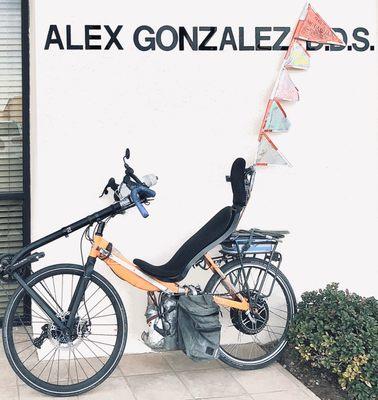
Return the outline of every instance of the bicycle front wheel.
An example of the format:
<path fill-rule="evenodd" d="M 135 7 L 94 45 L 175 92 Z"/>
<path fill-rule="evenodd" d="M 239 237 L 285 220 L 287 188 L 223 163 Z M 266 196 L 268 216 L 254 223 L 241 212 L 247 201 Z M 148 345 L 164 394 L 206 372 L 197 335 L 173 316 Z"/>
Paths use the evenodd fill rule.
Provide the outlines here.
<path fill-rule="evenodd" d="M 74 396 L 92 389 L 105 380 L 114 370 L 123 354 L 127 338 L 127 317 L 122 301 L 113 286 L 100 274 L 93 272 L 75 318 L 75 329 L 69 337 L 58 329 L 47 315 L 30 297 L 22 287 L 18 288 L 9 302 L 3 321 L 3 343 L 6 355 L 10 364 L 19 377 L 27 384 L 37 390 L 51 396 Z M 68 319 L 68 307 L 78 282 L 84 271 L 82 266 L 66 264 L 47 267 L 31 275 L 27 280 L 28 285 L 48 303 L 62 321 Z M 21 317 L 19 312 L 23 308 L 30 318 Z"/>
<path fill-rule="evenodd" d="M 220 321 L 222 326 L 221 331 L 221 339 L 219 356 L 220 360 L 233 367 L 241 369 L 256 369 L 264 367 L 276 359 L 287 344 L 287 336 L 289 325 L 296 311 L 296 303 L 293 291 L 286 277 L 273 266 L 268 267 L 268 263 L 260 259 L 255 258 L 244 258 L 242 266 L 238 259 L 225 264 L 221 269 L 226 276 L 232 283 L 239 293 L 255 302 L 249 313 L 235 309 L 221 306 Z M 205 292 L 227 297 L 229 296 L 221 283 L 221 277 L 217 274 L 213 274 L 206 287 Z M 267 273 L 262 293 L 269 294 L 272 283 L 275 282 L 272 291 L 269 296 L 263 297 L 257 296 L 255 288 L 259 288 L 266 271 Z"/>

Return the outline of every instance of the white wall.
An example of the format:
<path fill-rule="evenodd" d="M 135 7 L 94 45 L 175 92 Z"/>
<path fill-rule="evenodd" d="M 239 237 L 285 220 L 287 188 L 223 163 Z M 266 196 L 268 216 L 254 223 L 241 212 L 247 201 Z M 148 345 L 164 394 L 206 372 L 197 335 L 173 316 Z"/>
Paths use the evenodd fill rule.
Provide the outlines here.
<path fill-rule="evenodd" d="M 107 205 L 109 200 L 97 198 L 109 176 L 122 177 L 122 155 L 126 146 L 132 149 L 132 163 L 140 175 L 154 171 L 159 177 L 156 200 L 149 208 L 151 217 L 144 220 L 134 211 L 111 222 L 105 235 L 129 258 L 138 257 L 157 263 L 166 261 L 183 241 L 220 209 L 231 202 L 231 189 L 224 179 L 234 158 L 241 155 L 252 163 L 257 145 L 257 131 L 283 52 L 178 52 L 139 52 L 132 44 L 132 32 L 139 25 L 146 24 L 157 27 L 165 24 L 191 26 L 207 25 L 244 27 L 294 25 L 303 5 L 303 0 L 254 2 L 238 1 L 177 2 L 172 0 L 146 1 L 139 3 L 117 0 L 53 1 L 32 1 L 31 15 L 32 67 L 32 235 L 35 239 Z M 306 290 L 319 288 L 332 281 L 364 295 L 377 295 L 376 234 L 377 214 L 377 127 L 376 114 L 377 64 L 375 52 L 347 52 L 333 53 L 322 51 L 312 53 L 310 71 L 292 74 L 300 91 L 302 100 L 296 105 L 285 105 L 292 124 L 291 132 L 272 138 L 292 163 L 294 168 L 259 169 L 252 200 L 240 225 L 245 228 L 255 227 L 289 229 L 291 234 L 282 246 L 284 257 L 282 269 L 292 283 L 298 296 Z M 120 37 L 127 45 L 124 51 L 64 51 L 43 49 L 49 24 L 72 24 L 75 37 L 83 41 L 80 31 L 84 24 L 125 25 Z M 370 40 L 375 44 L 376 13 L 374 0 L 355 2 L 316 0 L 312 5 L 333 26 L 340 26 L 350 32 L 357 26 L 367 27 L 371 32 Z M 139 339 L 144 323 L 145 294 L 116 279 L 104 265 L 98 264 L 98 270 L 109 278 L 120 291 L 128 312 L 130 327 L 128 350 L 132 352 L 145 350 Z M 79 262 L 79 232 L 66 239 L 62 239 L 46 247 L 45 265 L 60 262 Z M 201 269 L 189 275 L 190 282 L 206 282 L 207 276 Z"/>

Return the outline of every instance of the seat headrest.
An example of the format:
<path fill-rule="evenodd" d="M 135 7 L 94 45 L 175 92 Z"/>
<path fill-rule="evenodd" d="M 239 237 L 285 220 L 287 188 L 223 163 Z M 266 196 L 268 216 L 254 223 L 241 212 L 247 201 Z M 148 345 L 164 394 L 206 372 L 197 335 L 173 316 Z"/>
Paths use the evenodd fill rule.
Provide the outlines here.
<path fill-rule="evenodd" d="M 233 192 L 233 205 L 235 206 L 246 207 L 247 198 L 245 186 L 245 173 L 246 161 L 242 158 L 237 158 L 233 163 L 231 170 L 230 179 Z"/>

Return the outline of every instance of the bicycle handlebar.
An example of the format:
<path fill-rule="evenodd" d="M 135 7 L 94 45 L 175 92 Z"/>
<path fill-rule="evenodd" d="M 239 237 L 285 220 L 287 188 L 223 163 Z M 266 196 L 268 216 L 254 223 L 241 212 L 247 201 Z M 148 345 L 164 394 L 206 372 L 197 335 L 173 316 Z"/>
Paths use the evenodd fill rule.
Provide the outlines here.
<path fill-rule="evenodd" d="M 155 197 L 156 193 L 156 192 L 146 186 L 142 184 L 142 185 L 135 186 L 131 191 L 130 196 L 132 200 L 135 204 L 143 217 L 144 218 L 146 218 L 150 215 L 144 206 L 141 201 L 141 197 L 146 198 L 151 197 Z"/>

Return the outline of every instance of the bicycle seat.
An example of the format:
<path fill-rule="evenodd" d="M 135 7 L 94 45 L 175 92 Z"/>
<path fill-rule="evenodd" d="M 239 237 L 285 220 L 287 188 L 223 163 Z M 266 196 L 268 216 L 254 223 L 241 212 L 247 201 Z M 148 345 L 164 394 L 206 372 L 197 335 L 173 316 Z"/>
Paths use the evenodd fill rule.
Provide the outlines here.
<path fill-rule="evenodd" d="M 233 206 L 227 206 L 221 210 L 190 238 L 184 243 L 167 263 L 157 266 L 140 259 L 134 259 L 133 262 L 137 266 L 145 273 L 165 282 L 177 282 L 185 278 L 191 266 L 195 264 L 205 253 L 228 237 L 235 229 L 239 221 L 241 211 L 246 206 L 247 198 L 244 180 L 246 162 L 243 158 L 239 158 L 234 161 L 231 170 L 230 179 L 233 192 Z"/>

